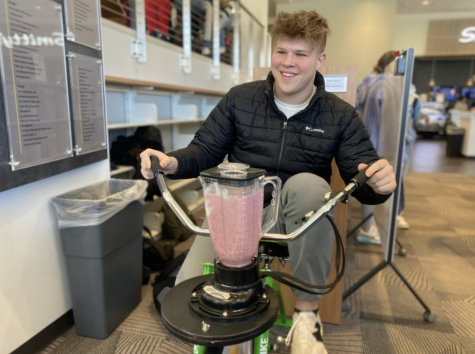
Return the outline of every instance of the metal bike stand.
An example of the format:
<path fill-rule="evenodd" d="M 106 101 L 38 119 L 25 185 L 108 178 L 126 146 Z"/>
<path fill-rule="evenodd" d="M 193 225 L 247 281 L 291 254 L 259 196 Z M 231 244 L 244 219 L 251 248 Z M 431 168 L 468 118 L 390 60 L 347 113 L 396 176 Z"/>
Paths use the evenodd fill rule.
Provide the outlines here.
<path fill-rule="evenodd" d="M 412 78 L 414 61 L 414 49 L 410 48 L 398 58 L 402 59 L 396 62 L 397 75 L 404 75 L 404 85 L 402 105 L 402 116 L 400 129 L 399 140 L 399 148 L 397 152 L 397 161 L 398 166 L 394 166 L 396 175 L 397 186 L 394 192 L 393 205 L 389 230 L 389 246 L 385 255 L 386 259 L 369 272 L 343 293 L 343 299 L 347 298 L 355 291 L 372 278 L 376 274 L 388 265 L 392 268 L 401 280 L 425 309 L 424 318 L 427 323 L 435 323 L 437 316 L 433 314 L 428 306 L 417 293 L 411 285 L 402 274 L 393 262 L 393 258 L 394 246 L 397 242 L 396 237 L 396 221 L 399 199 L 401 180 L 401 164 L 403 153 L 403 149 L 405 137 L 407 110 L 409 94 L 409 90 Z M 347 307 L 349 307 L 348 301 L 345 301 Z M 354 233 L 355 229 L 351 231 Z"/>

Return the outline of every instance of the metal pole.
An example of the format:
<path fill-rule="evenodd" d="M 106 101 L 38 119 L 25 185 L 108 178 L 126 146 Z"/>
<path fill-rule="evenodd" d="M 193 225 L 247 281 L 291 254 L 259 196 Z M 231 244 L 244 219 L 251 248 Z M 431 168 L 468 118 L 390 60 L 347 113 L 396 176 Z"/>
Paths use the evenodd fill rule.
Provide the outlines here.
<path fill-rule="evenodd" d="M 387 253 L 384 258 L 390 262 L 394 262 L 394 252 L 396 236 L 396 225 L 397 211 L 399 210 L 400 192 L 402 181 L 402 163 L 405 141 L 407 118 L 408 104 L 410 87 L 412 80 L 414 61 L 414 48 L 410 48 L 406 51 L 405 60 L 406 60 L 404 69 L 403 92 L 403 96 L 400 109 L 401 118 L 398 147 L 394 169 L 396 177 L 397 187 L 393 194 L 393 206 L 392 208 L 389 229 L 390 231 L 389 236 Z"/>
<path fill-rule="evenodd" d="M 253 77 L 254 58 L 253 37 L 253 24 L 254 22 L 251 17 L 250 21 L 249 32 L 249 38 L 248 65 L 248 81 L 252 81 Z"/>
<path fill-rule="evenodd" d="M 212 53 L 213 57 L 212 76 L 214 80 L 219 80 L 220 76 L 220 55 L 219 51 L 220 47 L 220 32 L 219 24 L 220 0 L 213 0 L 213 14 L 212 18 L 213 24 L 213 32 Z"/>
<path fill-rule="evenodd" d="M 272 38 L 269 33 L 267 36 L 267 67 L 271 67 L 271 59 L 273 50 L 272 45 Z"/>
<path fill-rule="evenodd" d="M 373 216 L 373 212 L 366 217 L 355 227 L 349 232 L 348 232 L 346 237 L 349 238 L 354 233 L 369 219 Z"/>
<path fill-rule="evenodd" d="M 183 53 L 180 57 L 181 70 L 185 73 L 189 75 L 192 71 L 191 64 L 191 9 L 190 0 L 183 0 L 182 7 L 182 35 L 183 49 Z"/>
<path fill-rule="evenodd" d="M 389 264 L 406 286 L 416 298 L 425 309 L 427 311 L 431 312 L 430 308 L 426 305 L 426 303 L 421 299 L 417 293 L 408 282 L 402 274 L 398 269 L 393 263 L 389 263 Z"/>
<path fill-rule="evenodd" d="M 384 261 L 381 262 L 381 263 L 369 272 L 359 280 L 343 293 L 343 299 L 345 299 L 358 289 L 363 285 L 387 265 L 388 265 L 388 262 Z"/>
<path fill-rule="evenodd" d="M 146 37 L 146 22 L 145 7 L 144 0 L 135 0 L 135 22 L 136 38 L 132 40 L 131 44 L 132 56 L 136 58 L 140 62 L 147 62 Z"/>
<path fill-rule="evenodd" d="M 233 28 L 234 26 L 233 35 L 233 84 L 236 85 L 240 82 L 240 15 L 239 13 L 240 9 L 240 5 L 238 0 L 235 4 L 235 10 L 233 22 Z"/>

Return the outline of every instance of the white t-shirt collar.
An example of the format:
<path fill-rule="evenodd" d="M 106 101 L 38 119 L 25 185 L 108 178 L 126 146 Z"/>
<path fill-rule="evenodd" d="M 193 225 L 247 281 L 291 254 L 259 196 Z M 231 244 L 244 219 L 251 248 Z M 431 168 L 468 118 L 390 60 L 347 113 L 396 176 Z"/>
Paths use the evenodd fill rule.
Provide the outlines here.
<path fill-rule="evenodd" d="M 288 119 L 306 108 L 309 104 L 317 89 L 317 88 L 314 84 L 314 89 L 312 95 L 310 95 L 309 99 L 303 103 L 302 104 L 294 105 L 287 104 L 280 101 L 274 95 L 274 99 L 276 104 L 280 111 L 282 111 Z"/>

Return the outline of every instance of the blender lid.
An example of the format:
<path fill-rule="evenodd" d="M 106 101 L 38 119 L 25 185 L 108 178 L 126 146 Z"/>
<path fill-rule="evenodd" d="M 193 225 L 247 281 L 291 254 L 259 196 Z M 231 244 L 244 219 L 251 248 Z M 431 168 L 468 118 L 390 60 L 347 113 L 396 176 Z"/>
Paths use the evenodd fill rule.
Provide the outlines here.
<path fill-rule="evenodd" d="M 201 177 L 228 180 L 248 181 L 265 175 L 266 171 L 262 169 L 254 168 L 248 166 L 250 165 L 239 163 L 222 163 L 216 167 L 202 171 L 200 174 Z"/>

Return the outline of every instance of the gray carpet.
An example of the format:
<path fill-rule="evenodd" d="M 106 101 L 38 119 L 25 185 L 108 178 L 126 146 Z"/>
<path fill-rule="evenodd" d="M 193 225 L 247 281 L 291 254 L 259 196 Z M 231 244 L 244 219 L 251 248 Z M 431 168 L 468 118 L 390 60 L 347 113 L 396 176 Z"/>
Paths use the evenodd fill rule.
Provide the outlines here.
<path fill-rule="evenodd" d="M 329 354 L 357 353 L 374 354 L 475 354 L 475 177 L 457 174 L 410 173 L 405 183 L 406 197 L 405 216 L 411 227 L 408 231 L 398 231 L 398 238 L 408 250 L 406 258 L 395 256 L 396 265 L 438 317 L 436 323 L 428 324 L 423 319 L 423 309 L 410 292 L 390 268 L 384 269 L 350 297 L 351 310 L 343 314 L 341 325 L 324 325 L 324 338 Z M 170 340 L 152 302 L 152 290 L 150 286 L 143 286 L 143 301 L 109 338 L 102 340 L 78 337 L 73 327 L 40 353 L 69 354 L 109 354 L 116 353 L 125 354 L 192 353 L 191 345 Z M 347 253 L 348 260 L 344 282 L 347 288 L 383 260 L 380 246 L 357 244 L 353 238 L 348 240 Z M 350 208 L 351 224 L 356 223 L 359 215 L 357 202 L 352 201 Z M 272 341 L 278 335 L 285 335 L 288 329 L 274 327 L 271 334 Z M 279 353 L 287 353 L 282 347 Z"/>

